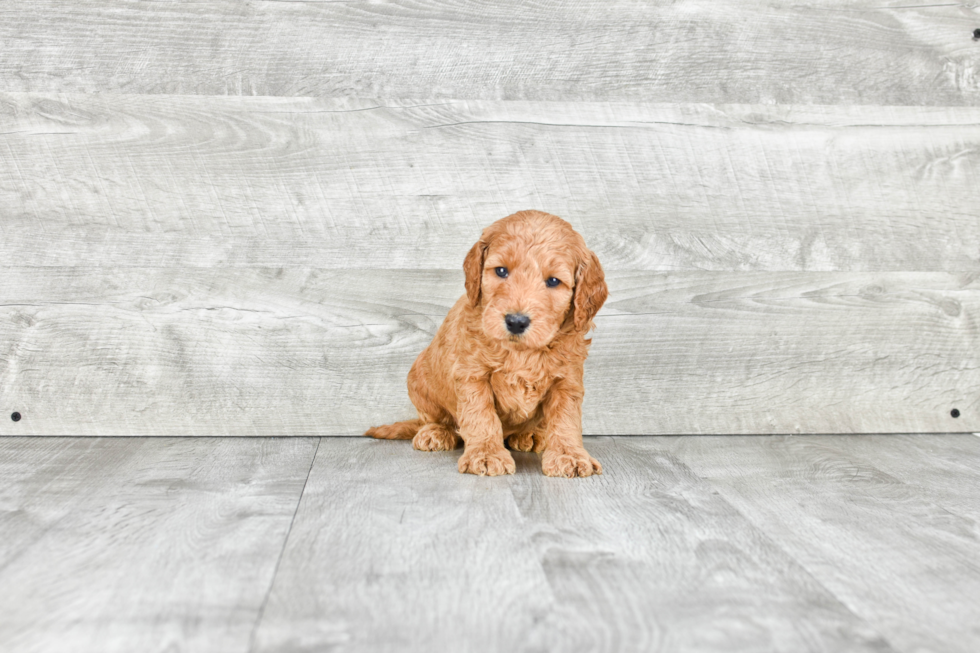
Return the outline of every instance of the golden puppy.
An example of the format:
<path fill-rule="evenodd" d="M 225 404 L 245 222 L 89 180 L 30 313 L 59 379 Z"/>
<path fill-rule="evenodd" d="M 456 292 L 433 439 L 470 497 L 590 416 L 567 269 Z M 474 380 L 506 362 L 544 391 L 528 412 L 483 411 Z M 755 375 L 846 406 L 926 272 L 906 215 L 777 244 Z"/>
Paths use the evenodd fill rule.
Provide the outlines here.
<path fill-rule="evenodd" d="M 408 375 L 408 392 L 420 418 L 369 429 L 365 435 L 383 439 L 413 439 L 413 446 L 421 451 L 453 450 L 461 438 L 466 446 L 457 466 L 460 472 L 492 476 L 515 472 L 515 463 L 504 442 L 514 450 L 542 452 L 542 469 L 548 476 L 583 477 L 601 473 L 601 466 L 583 447 L 580 409 L 584 394 L 583 369 L 590 342 L 585 336 L 608 293 L 600 261 L 568 223 L 552 214 L 524 210 L 489 225 L 464 260 L 466 294 L 453 306 L 431 344 L 418 356 Z"/>

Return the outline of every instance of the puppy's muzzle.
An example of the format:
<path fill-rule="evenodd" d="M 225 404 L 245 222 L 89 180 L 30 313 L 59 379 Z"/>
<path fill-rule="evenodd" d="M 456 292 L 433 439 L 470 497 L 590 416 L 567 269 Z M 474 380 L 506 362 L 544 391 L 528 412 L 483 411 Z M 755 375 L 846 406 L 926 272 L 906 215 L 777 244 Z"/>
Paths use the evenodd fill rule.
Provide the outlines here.
<path fill-rule="evenodd" d="M 519 335 L 525 332 L 531 323 L 530 317 L 520 313 L 513 313 L 505 316 L 505 323 L 508 331 L 514 335 Z"/>

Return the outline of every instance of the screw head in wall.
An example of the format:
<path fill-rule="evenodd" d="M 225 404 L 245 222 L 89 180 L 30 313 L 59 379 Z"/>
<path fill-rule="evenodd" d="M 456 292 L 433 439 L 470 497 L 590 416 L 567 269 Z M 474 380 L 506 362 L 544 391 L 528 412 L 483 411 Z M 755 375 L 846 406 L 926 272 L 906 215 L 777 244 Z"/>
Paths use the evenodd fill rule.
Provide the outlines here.
<path fill-rule="evenodd" d="M 21 415 L 20 413 L 15 411 L 11 415 L 11 417 L 12 421 L 17 422 L 21 419 Z"/>

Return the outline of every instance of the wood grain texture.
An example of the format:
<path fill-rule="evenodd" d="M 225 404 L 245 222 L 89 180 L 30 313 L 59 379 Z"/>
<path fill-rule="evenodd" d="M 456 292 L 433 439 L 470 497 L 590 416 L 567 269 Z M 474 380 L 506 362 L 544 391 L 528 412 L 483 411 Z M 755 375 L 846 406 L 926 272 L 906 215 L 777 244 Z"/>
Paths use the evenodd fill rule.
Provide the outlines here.
<path fill-rule="evenodd" d="M 13 651 L 278 651 L 366 650 L 665 651 L 974 651 L 980 643 L 977 612 L 980 437 L 946 436 L 589 438 L 586 446 L 605 464 L 603 476 L 571 481 L 541 476 L 538 456 L 518 453 L 516 475 L 491 479 L 457 474 L 454 452 L 421 453 L 402 442 L 378 442 L 363 438 L 289 439 L 1 438 L 0 450 L 0 648 Z"/>
<path fill-rule="evenodd" d="M 853 460 L 864 462 L 906 485 L 917 493 L 942 506 L 943 510 L 980 524 L 980 484 L 976 480 L 980 450 L 980 434 L 951 435 L 941 438 L 925 435 L 906 434 L 902 435 L 869 435 L 863 438 L 833 439 L 826 440 L 826 446 L 832 448 L 846 448 L 847 455 Z M 814 444 L 824 444 L 823 440 Z"/>
<path fill-rule="evenodd" d="M 8 94 L 0 95 L 0 266 L 307 266 L 324 268 L 459 269 L 464 255 L 486 225 L 519 209 L 535 208 L 562 215 L 578 228 L 609 270 L 910 271 L 980 270 L 980 218 L 975 181 L 980 177 L 980 115 L 977 108 L 671 105 L 561 102 L 388 102 L 330 99 Z"/>
<path fill-rule="evenodd" d="M 980 100 L 980 54 L 971 38 L 980 16 L 972 3 L 911 4 L 903 1 L 842 0 L 815 4 L 734 0 L 523 2 L 512 0 L 484 3 L 455 0 L 198 2 L 101 0 L 40 0 L 29 3 L 6 3 L 0 11 L 0 43 L 5 44 L 0 66 L 0 87 L 4 90 L 236 95 L 563 100 L 605 100 L 892 105 L 976 105 Z"/>
<path fill-rule="evenodd" d="M 973 472 L 960 468 L 961 485 L 942 479 L 950 464 L 924 453 L 916 438 L 863 442 L 861 436 L 749 438 L 683 438 L 669 447 L 675 456 L 708 482 L 747 519 L 776 542 L 820 583 L 886 638 L 899 651 L 975 651 L 980 643 L 980 567 L 977 563 L 980 540 L 976 487 L 980 440 L 971 435 L 926 439 L 931 449 L 945 451 L 944 459 L 967 450 L 962 460 Z M 894 476 L 876 467 L 879 461 L 892 468 L 903 457 L 917 462 L 919 468 Z M 850 455 L 853 446 L 865 455 Z"/>
<path fill-rule="evenodd" d="M 407 372 L 463 289 L 462 272 L 428 271 L 285 269 L 200 269 L 8 268 L 0 281 L 0 412 L 20 411 L 22 421 L 0 420 L 0 434 L 355 435 L 369 426 L 415 415 L 404 384 Z M 591 356 L 586 365 L 585 433 L 592 434 L 932 432 L 977 430 L 980 425 L 980 275 L 936 273 L 620 273 L 609 273 L 610 299 L 597 318 Z"/>
<path fill-rule="evenodd" d="M 588 440 L 587 446 L 611 471 L 579 482 L 543 477 L 537 455 L 519 454 L 517 475 L 492 479 L 457 474 L 453 452 L 421 453 L 407 444 L 353 439 L 323 439 L 263 617 L 256 632 L 255 652 L 295 653 L 326 650 L 475 651 L 780 651 L 894 651 L 878 632 L 848 610 L 787 555 L 651 437 L 627 442 L 605 438 Z"/>
<path fill-rule="evenodd" d="M 25 652 L 246 651 L 313 458 L 317 441 L 312 439 L 133 439 L 0 438 L 0 627 L 0 650 Z"/>

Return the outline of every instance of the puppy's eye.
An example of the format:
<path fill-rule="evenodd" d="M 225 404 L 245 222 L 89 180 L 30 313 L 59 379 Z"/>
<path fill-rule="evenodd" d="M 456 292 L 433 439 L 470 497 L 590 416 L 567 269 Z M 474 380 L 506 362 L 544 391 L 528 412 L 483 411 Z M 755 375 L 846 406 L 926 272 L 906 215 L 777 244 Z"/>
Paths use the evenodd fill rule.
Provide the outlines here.
<path fill-rule="evenodd" d="M 508 274 L 508 269 L 505 267 L 496 267 L 495 270 L 496 275 L 501 278 L 507 278 Z"/>
<path fill-rule="evenodd" d="M 546 280 L 546 285 L 549 287 L 556 287 L 561 284 L 561 282 L 558 278 L 552 277 L 551 277 Z"/>

